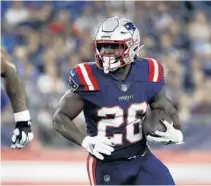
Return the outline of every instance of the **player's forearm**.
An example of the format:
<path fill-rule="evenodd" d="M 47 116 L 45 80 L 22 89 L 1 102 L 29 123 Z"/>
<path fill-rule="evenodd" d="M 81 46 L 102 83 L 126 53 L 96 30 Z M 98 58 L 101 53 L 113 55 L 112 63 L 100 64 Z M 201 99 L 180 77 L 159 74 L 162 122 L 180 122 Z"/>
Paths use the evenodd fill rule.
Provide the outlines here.
<path fill-rule="evenodd" d="M 169 115 L 173 122 L 173 125 L 175 129 L 181 130 L 180 119 L 179 120 L 179 115 L 177 111 L 173 105 L 170 101 L 171 100 L 165 99 L 167 100 L 163 100 L 159 102 L 158 101 L 156 106 L 154 105 L 155 106 L 151 108 L 154 109 L 160 109 L 164 111 Z"/>
<path fill-rule="evenodd" d="M 11 67 L 7 67 L 4 74 L 5 82 L 5 88 L 8 95 L 10 99 L 14 113 L 20 112 L 25 110 L 27 109 L 26 102 L 26 97 L 25 88 L 23 83 L 18 72 L 15 67 L 16 66 L 9 66 Z"/>
<path fill-rule="evenodd" d="M 153 98 L 151 104 L 150 102 L 150 106 L 152 110 L 155 109 L 159 109 L 164 111 L 169 115 L 173 122 L 173 125 L 175 129 L 181 130 L 181 126 L 178 112 L 171 101 L 166 97 L 165 90 L 163 89 L 157 96 Z"/>
<path fill-rule="evenodd" d="M 72 122 L 72 120 L 62 113 L 59 112 L 55 114 L 53 118 L 53 123 L 54 127 L 56 130 L 58 132 L 67 139 L 79 145 L 81 145 L 83 140 L 84 139 L 86 135 L 79 130 L 74 122 Z"/>
<path fill-rule="evenodd" d="M 169 114 L 170 118 L 172 119 L 174 128 L 180 130 L 181 130 L 180 120 L 179 115 L 177 111 L 174 112 Z"/>
<path fill-rule="evenodd" d="M 173 122 L 173 125 L 175 129 L 181 130 L 181 128 L 179 116 L 178 112 L 170 100 L 166 97 L 165 99 L 161 100 L 160 101 L 160 106 L 161 110 L 163 110 L 169 115 Z"/>

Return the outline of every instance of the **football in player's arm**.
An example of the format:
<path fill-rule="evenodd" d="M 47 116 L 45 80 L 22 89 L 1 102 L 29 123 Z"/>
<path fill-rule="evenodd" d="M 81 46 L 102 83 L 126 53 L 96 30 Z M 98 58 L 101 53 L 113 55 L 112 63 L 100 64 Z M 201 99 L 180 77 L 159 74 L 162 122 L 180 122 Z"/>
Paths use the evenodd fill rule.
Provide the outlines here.
<path fill-rule="evenodd" d="M 11 103 L 13 110 L 14 114 L 14 118 L 16 123 L 15 129 L 14 129 L 11 141 L 11 148 L 13 148 L 22 149 L 28 142 L 32 141 L 33 137 L 33 134 L 31 128 L 31 120 L 29 111 L 27 110 L 26 97 L 25 89 L 24 85 L 16 68 L 12 61 L 11 57 L 7 54 L 5 50 L 1 48 L 1 77 L 4 78 L 5 85 L 5 89 L 7 93 Z"/>

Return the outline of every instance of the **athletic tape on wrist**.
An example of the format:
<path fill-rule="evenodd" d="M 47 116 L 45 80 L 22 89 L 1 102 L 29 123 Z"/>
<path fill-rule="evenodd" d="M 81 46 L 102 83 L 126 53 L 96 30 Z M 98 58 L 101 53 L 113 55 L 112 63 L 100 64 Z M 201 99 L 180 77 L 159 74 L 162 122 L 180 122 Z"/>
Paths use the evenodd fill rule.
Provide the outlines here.
<path fill-rule="evenodd" d="M 15 122 L 24 121 L 28 121 L 32 118 L 30 118 L 30 114 L 28 110 L 26 110 L 16 113 L 14 113 L 14 116 Z"/>

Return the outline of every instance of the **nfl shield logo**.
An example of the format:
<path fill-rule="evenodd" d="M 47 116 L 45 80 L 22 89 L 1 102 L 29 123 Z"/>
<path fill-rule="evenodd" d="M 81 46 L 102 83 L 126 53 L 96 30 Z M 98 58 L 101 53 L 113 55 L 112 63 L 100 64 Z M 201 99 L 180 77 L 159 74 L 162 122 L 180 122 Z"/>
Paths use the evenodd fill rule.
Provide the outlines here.
<path fill-rule="evenodd" d="M 128 89 L 127 85 L 123 84 L 121 86 L 121 90 L 124 92 L 126 92 Z"/>
<path fill-rule="evenodd" d="M 104 181 L 106 182 L 110 182 L 110 175 L 104 175 Z"/>

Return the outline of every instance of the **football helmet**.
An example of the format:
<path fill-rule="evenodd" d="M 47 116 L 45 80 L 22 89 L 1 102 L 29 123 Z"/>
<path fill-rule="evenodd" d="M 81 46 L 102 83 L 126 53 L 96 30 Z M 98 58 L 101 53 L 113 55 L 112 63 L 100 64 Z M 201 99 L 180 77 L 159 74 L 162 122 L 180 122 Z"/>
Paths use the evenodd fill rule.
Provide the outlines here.
<path fill-rule="evenodd" d="M 106 21 L 101 24 L 93 40 L 94 41 L 95 59 L 98 67 L 104 70 L 104 73 L 108 73 L 131 63 L 135 61 L 133 60 L 138 56 L 140 47 L 140 36 L 139 31 L 133 22 L 128 19 L 121 17 L 116 16 L 106 20 Z"/>

